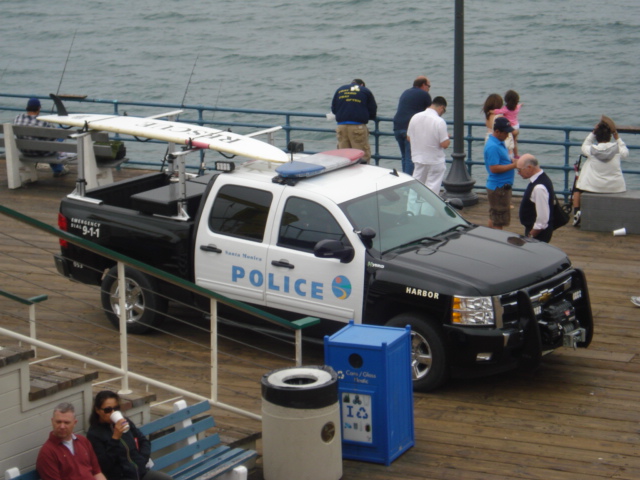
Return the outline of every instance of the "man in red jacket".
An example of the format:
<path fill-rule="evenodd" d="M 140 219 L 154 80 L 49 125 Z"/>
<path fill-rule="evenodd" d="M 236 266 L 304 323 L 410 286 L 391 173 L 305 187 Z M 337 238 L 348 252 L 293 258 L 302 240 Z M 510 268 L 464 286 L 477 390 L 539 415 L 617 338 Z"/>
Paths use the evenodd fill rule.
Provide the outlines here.
<path fill-rule="evenodd" d="M 42 480 L 107 480 L 102 473 L 96 456 L 89 441 L 85 437 L 72 433 L 77 422 L 73 404 L 63 402 L 54 409 L 52 420 L 53 429 L 38 455 L 36 466 L 39 475 Z"/>

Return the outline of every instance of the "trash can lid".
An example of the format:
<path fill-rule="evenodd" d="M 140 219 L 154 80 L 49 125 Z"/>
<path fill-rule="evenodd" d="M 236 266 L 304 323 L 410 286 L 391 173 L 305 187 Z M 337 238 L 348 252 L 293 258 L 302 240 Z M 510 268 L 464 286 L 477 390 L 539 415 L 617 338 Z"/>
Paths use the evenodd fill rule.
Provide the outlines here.
<path fill-rule="evenodd" d="M 298 367 L 278 369 L 263 375 L 261 383 L 263 399 L 273 404 L 285 407 L 301 409 L 310 409 L 323 408 L 335 404 L 338 400 L 338 392 L 337 373 L 329 366 L 309 366 L 305 367 Z"/>

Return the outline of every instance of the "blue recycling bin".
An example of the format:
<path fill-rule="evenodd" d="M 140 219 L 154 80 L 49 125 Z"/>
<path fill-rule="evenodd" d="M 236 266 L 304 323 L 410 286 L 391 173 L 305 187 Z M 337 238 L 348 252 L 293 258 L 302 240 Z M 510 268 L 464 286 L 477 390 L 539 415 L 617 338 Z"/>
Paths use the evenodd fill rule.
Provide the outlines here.
<path fill-rule="evenodd" d="M 324 337 L 325 364 L 332 367 L 337 372 L 342 432 L 342 454 L 345 459 L 366 461 L 388 465 L 415 444 L 411 366 L 411 351 L 410 326 L 405 329 L 370 325 L 358 325 L 351 323 L 331 336 Z"/>

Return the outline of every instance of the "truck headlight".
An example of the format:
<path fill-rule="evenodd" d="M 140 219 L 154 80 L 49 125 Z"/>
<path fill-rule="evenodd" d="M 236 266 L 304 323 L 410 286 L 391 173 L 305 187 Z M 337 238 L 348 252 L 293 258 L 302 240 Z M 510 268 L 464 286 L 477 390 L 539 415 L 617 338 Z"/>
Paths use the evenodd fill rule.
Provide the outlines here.
<path fill-rule="evenodd" d="M 495 315 L 493 305 L 492 297 L 470 297 L 454 296 L 453 300 L 452 323 L 459 325 L 477 325 L 482 326 L 495 325 Z"/>

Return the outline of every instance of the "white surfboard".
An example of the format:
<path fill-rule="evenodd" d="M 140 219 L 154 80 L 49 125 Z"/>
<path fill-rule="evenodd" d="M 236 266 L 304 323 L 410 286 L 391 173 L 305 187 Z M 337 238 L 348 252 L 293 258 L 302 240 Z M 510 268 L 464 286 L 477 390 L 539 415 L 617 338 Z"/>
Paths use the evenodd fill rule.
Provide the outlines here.
<path fill-rule="evenodd" d="M 83 127 L 87 124 L 89 129 L 149 138 L 185 145 L 189 144 L 196 148 L 209 149 L 240 156 L 280 163 L 287 162 L 289 158 L 285 152 L 278 148 L 265 142 L 239 134 L 202 126 L 143 117 L 85 114 L 71 114 L 69 115 L 50 115 L 38 116 L 40 120 L 58 124 L 76 127 Z"/>

